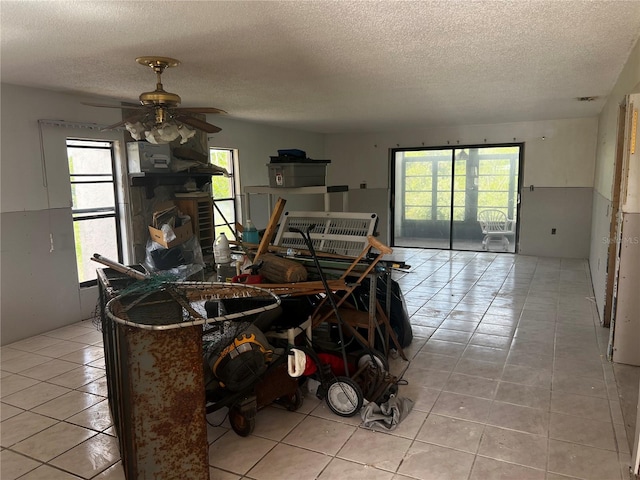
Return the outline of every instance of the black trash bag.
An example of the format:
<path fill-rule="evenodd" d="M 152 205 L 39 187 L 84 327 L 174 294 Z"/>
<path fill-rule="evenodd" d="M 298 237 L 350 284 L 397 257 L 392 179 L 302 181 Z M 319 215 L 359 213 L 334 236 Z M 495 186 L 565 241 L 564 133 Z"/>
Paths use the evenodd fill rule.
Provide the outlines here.
<path fill-rule="evenodd" d="M 281 301 L 282 315 L 271 324 L 271 330 L 278 332 L 283 332 L 290 328 L 294 328 L 298 327 L 307 320 L 312 313 L 315 307 L 314 301 L 314 297 L 304 296 L 298 297 L 281 297 Z"/>
<path fill-rule="evenodd" d="M 153 263 L 157 270 L 169 270 L 179 266 L 185 264 L 185 258 L 181 246 L 180 245 L 168 249 L 162 248 L 153 250 L 149 253 Z"/>
<path fill-rule="evenodd" d="M 391 279 L 391 304 L 389 321 L 392 328 L 397 337 L 401 347 L 405 348 L 409 346 L 413 339 L 413 335 L 409 316 L 401 289 L 397 281 Z M 368 312 L 369 300 L 370 282 L 369 278 L 365 278 L 357 288 L 352 293 L 348 300 L 357 308 Z M 378 277 L 376 287 L 376 297 L 384 311 L 387 311 L 387 282 L 386 277 Z"/>

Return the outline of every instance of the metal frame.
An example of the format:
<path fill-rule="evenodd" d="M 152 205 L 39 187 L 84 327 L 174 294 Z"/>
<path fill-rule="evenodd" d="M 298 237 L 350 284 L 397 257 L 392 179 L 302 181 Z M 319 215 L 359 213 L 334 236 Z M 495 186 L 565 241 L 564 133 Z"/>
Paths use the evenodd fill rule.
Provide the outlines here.
<path fill-rule="evenodd" d="M 524 173 L 524 160 L 525 142 L 516 142 L 514 137 L 514 142 L 500 143 L 468 144 L 462 144 L 438 146 L 422 147 L 393 148 L 389 149 L 389 177 L 390 181 L 389 186 L 391 193 L 391 201 L 389 207 L 390 243 L 392 247 L 396 246 L 395 241 L 395 234 L 394 223 L 396 222 L 395 205 L 396 201 L 401 201 L 394 198 L 400 193 L 395 191 L 396 173 L 396 153 L 409 151 L 434 150 L 451 150 L 452 153 L 457 150 L 480 148 L 503 147 L 519 147 L 518 166 L 518 183 L 515 187 L 515 198 L 510 198 L 508 203 L 515 202 L 516 217 L 517 221 L 515 227 L 515 253 L 518 252 L 520 225 L 520 189 L 522 188 Z M 455 188 L 451 188 L 451 216 L 449 222 L 450 233 L 452 231 L 454 223 L 453 216 L 453 196 L 455 192 Z M 448 248 L 438 247 L 427 247 L 436 249 L 453 250 L 453 239 L 450 234 Z M 452 161 L 452 169 L 451 178 L 455 178 L 455 161 Z"/>

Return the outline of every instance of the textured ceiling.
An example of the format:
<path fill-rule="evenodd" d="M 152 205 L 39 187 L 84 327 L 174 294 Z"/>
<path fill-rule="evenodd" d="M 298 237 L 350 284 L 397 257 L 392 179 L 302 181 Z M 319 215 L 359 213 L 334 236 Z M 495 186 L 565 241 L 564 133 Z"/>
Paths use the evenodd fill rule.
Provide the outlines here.
<path fill-rule="evenodd" d="M 224 109 L 234 118 L 318 132 L 361 132 L 420 127 L 463 125 L 589 116 L 598 115 L 640 33 L 640 1 L 391 1 L 156 1 L 152 2 L 76 1 L 0 1 L 1 26 L 1 82 L 135 102 L 140 93 L 155 88 L 155 77 L 149 68 L 134 63 L 137 56 L 156 55 L 179 58 L 183 65 L 166 71 L 162 79 L 166 90 L 180 94 L 184 106 L 212 106 Z M 594 102 L 576 102 L 578 96 L 601 96 Z"/>

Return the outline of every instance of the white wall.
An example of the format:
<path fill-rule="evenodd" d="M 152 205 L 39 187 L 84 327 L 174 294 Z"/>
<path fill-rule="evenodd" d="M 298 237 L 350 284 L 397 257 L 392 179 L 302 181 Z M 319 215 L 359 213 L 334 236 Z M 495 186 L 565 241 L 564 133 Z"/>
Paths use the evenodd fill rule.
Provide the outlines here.
<path fill-rule="evenodd" d="M 0 166 L 1 188 L 1 239 L 0 243 L 1 265 L 1 344 L 6 344 L 87 318 L 93 311 L 97 301 L 97 288 L 79 289 L 76 270 L 65 142 L 66 131 L 57 127 L 43 127 L 45 161 L 43 165 L 37 119 L 48 119 L 97 123 L 105 126 L 121 120 L 120 110 L 82 106 L 80 101 L 95 100 L 72 95 L 3 84 L 0 88 L 1 114 L 1 149 Z M 281 148 L 305 148 L 312 157 L 323 158 L 323 136 L 240 122 L 231 118 L 215 117 L 215 123 L 225 129 L 210 140 L 210 146 L 236 148 L 240 150 L 241 178 L 242 184 L 268 184 L 266 163 Z M 287 205 L 288 210 L 307 208 L 310 200 L 292 198 Z M 265 226 L 269 213 L 256 207 L 258 226 Z M 70 135 L 95 136 L 95 132 L 74 130 Z M 322 199 L 311 199 L 311 203 L 322 205 Z M 122 137 L 111 132 L 110 137 Z"/>
<path fill-rule="evenodd" d="M 208 116 L 209 121 L 222 128 L 222 131 L 209 137 L 209 145 L 213 147 L 228 148 L 235 148 L 239 150 L 240 176 L 241 186 L 269 185 L 268 170 L 267 165 L 270 161 L 270 156 L 276 156 L 278 150 L 294 148 L 304 150 L 309 158 L 324 159 L 324 139 L 323 135 L 298 131 L 239 121 L 225 116 Z M 282 196 L 287 202 L 284 209 L 288 211 L 299 210 L 323 210 L 323 196 L 315 195 L 309 197 L 297 195 Z M 252 220 L 258 229 L 265 228 L 271 213 L 268 209 L 266 195 L 251 195 L 251 210 Z"/>
<path fill-rule="evenodd" d="M 84 106 L 80 102 L 88 99 L 64 94 L 55 94 L 47 91 L 2 84 L 0 90 L 2 106 L 1 112 L 2 160 L 1 198 L 2 202 L 0 207 L 2 212 L 42 210 L 49 208 L 69 208 L 70 191 L 67 182 L 63 190 L 57 180 L 61 175 L 68 174 L 67 159 L 47 156 L 48 180 L 55 180 L 47 189 L 43 184 L 43 176 L 37 120 L 41 119 L 64 120 L 71 122 L 89 122 L 107 125 L 118 121 L 120 117 L 119 110 Z"/>
<path fill-rule="evenodd" d="M 333 162 L 328 177 L 330 182 L 348 181 L 350 188 L 357 189 L 360 183 L 367 182 L 367 189 L 374 189 L 379 192 L 375 205 L 368 206 L 374 211 L 388 210 L 389 169 L 390 163 L 389 152 L 391 148 L 524 142 L 524 175 L 522 181 L 523 186 L 548 187 L 562 189 L 589 188 L 593 186 L 597 129 L 597 119 L 593 118 L 572 119 L 483 125 L 443 128 L 417 128 L 403 131 L 362 134 L 345 134 L 327 135 L 326 154 Z M 532 231 L 545 230 L 543 235 L 520 237 L 520 251 L 525 254 L 538 255 L 548 255 L 555 248 L 558 256 L 565 254 L 586 258 L 588 254 L 588 243 L 583 242 L 576 248 L 575 238 L 588 238 L 590 229 L 589 216 L 582 215 L 582 210 L 590 212 L 590 205 L 575 205 L 560 212 L 553 212 L 557 222 L 576 218 L 576 208 L 585 220 L 572 226 L 564 238 L 552 237 L 546 225 L 540 225 L 538 220 L 539 212 L 536 218 L 528 217 L 524 204 L 521 216 L 521 228 L 528 227 Z M 527 205 L 529 211 L 536 211 L 537 205 Z M 357 198 L 359 191 L 355 190 L 349 195 Z"/>
<path fill-rule="evenodd" d="M 598 119 L 598 137 L 595 170 L 591 236 L 592 240 L 589 256 L 590 269 L 596 302 L 601 320 L 603 316 L 607 273 L 608 241 L 609 233 L 612 192 L 615 161 L 615 153 L 618 129 L 618 115 L 619 107 L 625 100 L 625 95 L 633 93 L 640 93 L 640 41 L 633 49 Z"/>
<path fill-rule="evenodd" d="M 355 188 L 363 181 L 371 188 L 388 188 L 389 149 L 400 147 L 424 147 L 494 143 L 525 142 L 524 184 L 549 187 L 593 187 L 597 121 L 594 117 L 574 119 L 464 126 L 445 128 L 418 128 L 402 131 L 361 134 L 336 134 L 327 136 L 326 153 L 333 162 L 329 174 L 329 180 L 333 182 L 348 179 L 350 187 Z"/>

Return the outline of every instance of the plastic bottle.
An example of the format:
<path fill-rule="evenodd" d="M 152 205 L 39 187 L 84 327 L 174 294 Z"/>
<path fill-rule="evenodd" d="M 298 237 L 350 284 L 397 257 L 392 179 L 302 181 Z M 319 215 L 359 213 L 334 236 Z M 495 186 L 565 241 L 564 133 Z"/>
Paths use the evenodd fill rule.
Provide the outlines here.
<path fill-rule="evenodd" d="M 231 282 L 231 279 L 236 275 L 236 269 L 232 259 L 229 244 L 225 234 L 221 233 L 216 240 L 214 247 L 214 254 L 216 265 L 216 280 L 219 282 Z"/>
<path fill-rule="evenodd" d="M 247 219 L 246 224 L 243 231 L 243 241 L 247 243 L 258 244 L 259 242 L 259 234 L 256 228 L 250 219 Z"/>
<path fill-rule="evenodd" d="M 214 245 L 214 254 L 216 263 L 222 264 L 227 263 L 231 263 L 231 253 L 228 240 L 223 232 L 218 236 Z"/>

